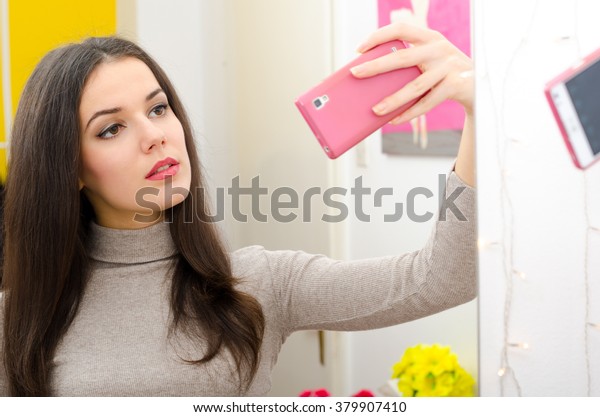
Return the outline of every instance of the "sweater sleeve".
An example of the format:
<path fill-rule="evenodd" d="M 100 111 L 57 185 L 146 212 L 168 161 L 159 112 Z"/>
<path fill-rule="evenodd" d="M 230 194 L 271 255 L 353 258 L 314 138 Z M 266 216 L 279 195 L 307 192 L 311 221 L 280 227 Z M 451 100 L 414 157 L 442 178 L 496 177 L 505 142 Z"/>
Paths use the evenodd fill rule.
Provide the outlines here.
<path fill-rule="evenodd" d="M 462 182 L 453 171 L 448 178 L 446 186 L 447 201 L 454 202 L 453 210 L 441 207 L 429 239 L 421 250 L 400 255 L 349 261 L 334 260 L 322 255 L 313 255 L 300 251 L 263 251 L 272 278 L 273 302 L 279 310 L 280 327 L 288 334 L 297 330 L 313 329 L 350 331 L 380 328 L 413 320 L 430 315 L 472 300 L 476 295 L 476 241 L 475 190 Z"/>

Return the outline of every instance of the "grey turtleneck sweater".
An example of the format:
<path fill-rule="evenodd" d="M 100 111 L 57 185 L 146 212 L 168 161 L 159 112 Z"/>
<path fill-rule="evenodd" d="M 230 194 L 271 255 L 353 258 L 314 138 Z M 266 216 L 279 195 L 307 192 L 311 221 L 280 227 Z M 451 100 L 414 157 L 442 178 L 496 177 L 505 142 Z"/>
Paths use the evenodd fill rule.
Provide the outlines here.
<path fill-rule="evenodd" d="M 282 344 L 292 332 L 303 329 L 360 330 L 379 328 L 420 318 L 469 301 L 476 296 L 476 247 L 475 192 L 452 173 L 449 178 L 446 192 L 448 196 L 458 187 L 467 187 L 454 202 L 468 221 L 460 221 L 448 210 L 445 221 L 437 221 L 425 247 L 419 251 L 401 255 L 350 261 L 336 261 L 321 255 L 313 255 L 298 251 L 270 251 L 258 246 L 245 247 L 230 254 L 234 275 L 242 279 L 240 289 L 254 296 L 261 304 L 265 315 L 266 325 L 258 374 L 244 395 L 256 396 L 269 394 L 270 374 Z M 223 352 L 207 364 L 199 366 L 185 364 L 180 358 L 198 358 L 198 348 L 183 336 L 166 337 L 170 316 L 169 312 L 170 266 L 176 252 L 167 224 L 163 223 L 139 230 L 115 230 L 94 225 L 89 253 L 93 261 L 91 275 L 76 318 L 57 347 L 51 374 L 51 392 L 58 396 L 237 396 L 237 378 L 227 354 Z M 0 360 L 0 395 L 7 395 L 6 376 Z"/>

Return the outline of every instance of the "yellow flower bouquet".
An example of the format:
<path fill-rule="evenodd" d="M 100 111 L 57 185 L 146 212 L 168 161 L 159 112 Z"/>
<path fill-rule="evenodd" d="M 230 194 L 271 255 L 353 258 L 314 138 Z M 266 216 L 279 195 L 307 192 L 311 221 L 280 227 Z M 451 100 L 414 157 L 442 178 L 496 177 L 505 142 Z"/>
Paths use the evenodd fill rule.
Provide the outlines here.
<path fill-rule="evenodd" d="M 461 367 L 455 354 L 451 352 L 450 347 L 443 347 L 436 344 L 431 346 L 419 344 L 406 350 L 401 360 L 393 366 L 393 377 L 397 382 L 398 390 L 405 396 L 429 397 L 458 396 L 473 396 L 474 379 Z"/>

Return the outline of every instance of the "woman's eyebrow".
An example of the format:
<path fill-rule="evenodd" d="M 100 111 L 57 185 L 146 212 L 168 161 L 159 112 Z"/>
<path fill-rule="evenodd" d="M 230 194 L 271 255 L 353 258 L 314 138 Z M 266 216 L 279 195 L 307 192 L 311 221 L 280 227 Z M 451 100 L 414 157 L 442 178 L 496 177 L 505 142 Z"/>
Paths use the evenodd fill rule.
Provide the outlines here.
<path fill-rule="evenodd" d="M 158 87 L 160 88 L 158 88 L 150 93 L 146 98 L 146 101 L 150 101 L 153 98 L 158 94 L 161 92 L 163 92 L 162 88 Z"/>
<path fill-rule="evenodd" d="M 114 114 L 119 112 L 123 109 L 120 107 L 116 107 L 109 109 L 101 110 L 95 113 L 94 114 L 89 120 L 86 125 L 85 131 L 87 129 L 93 120 L 100 116 L 108 114 Z M 162 92 L 163 92 L 162 88 L 159 87 L 146 96 L 146 101 L 150 101 L 151 100 L 157 95 Z"/>
<path fill-rule="evenodd" d="M 121 107 L 117 107 L 115 108 L 101 110 L 95 113 L 94 114 L 89 120 L 86 125 L 85 131 L 87 129 L 93 120 L 102 115 L 118 113 L 123 109 Z"/>

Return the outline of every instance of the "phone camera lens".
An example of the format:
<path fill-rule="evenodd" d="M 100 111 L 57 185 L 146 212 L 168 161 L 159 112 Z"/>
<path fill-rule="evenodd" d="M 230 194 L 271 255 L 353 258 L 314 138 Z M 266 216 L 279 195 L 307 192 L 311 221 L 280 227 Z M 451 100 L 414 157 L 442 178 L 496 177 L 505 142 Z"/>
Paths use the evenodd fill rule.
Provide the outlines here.
<path fill-rule="evenodd" d="M 324 106 L 329 100 L 329 99 L 328 95 L 321 95 L 323 96 L 316 97 L 312 102 L 315 108 L 318 110 Z"/>

